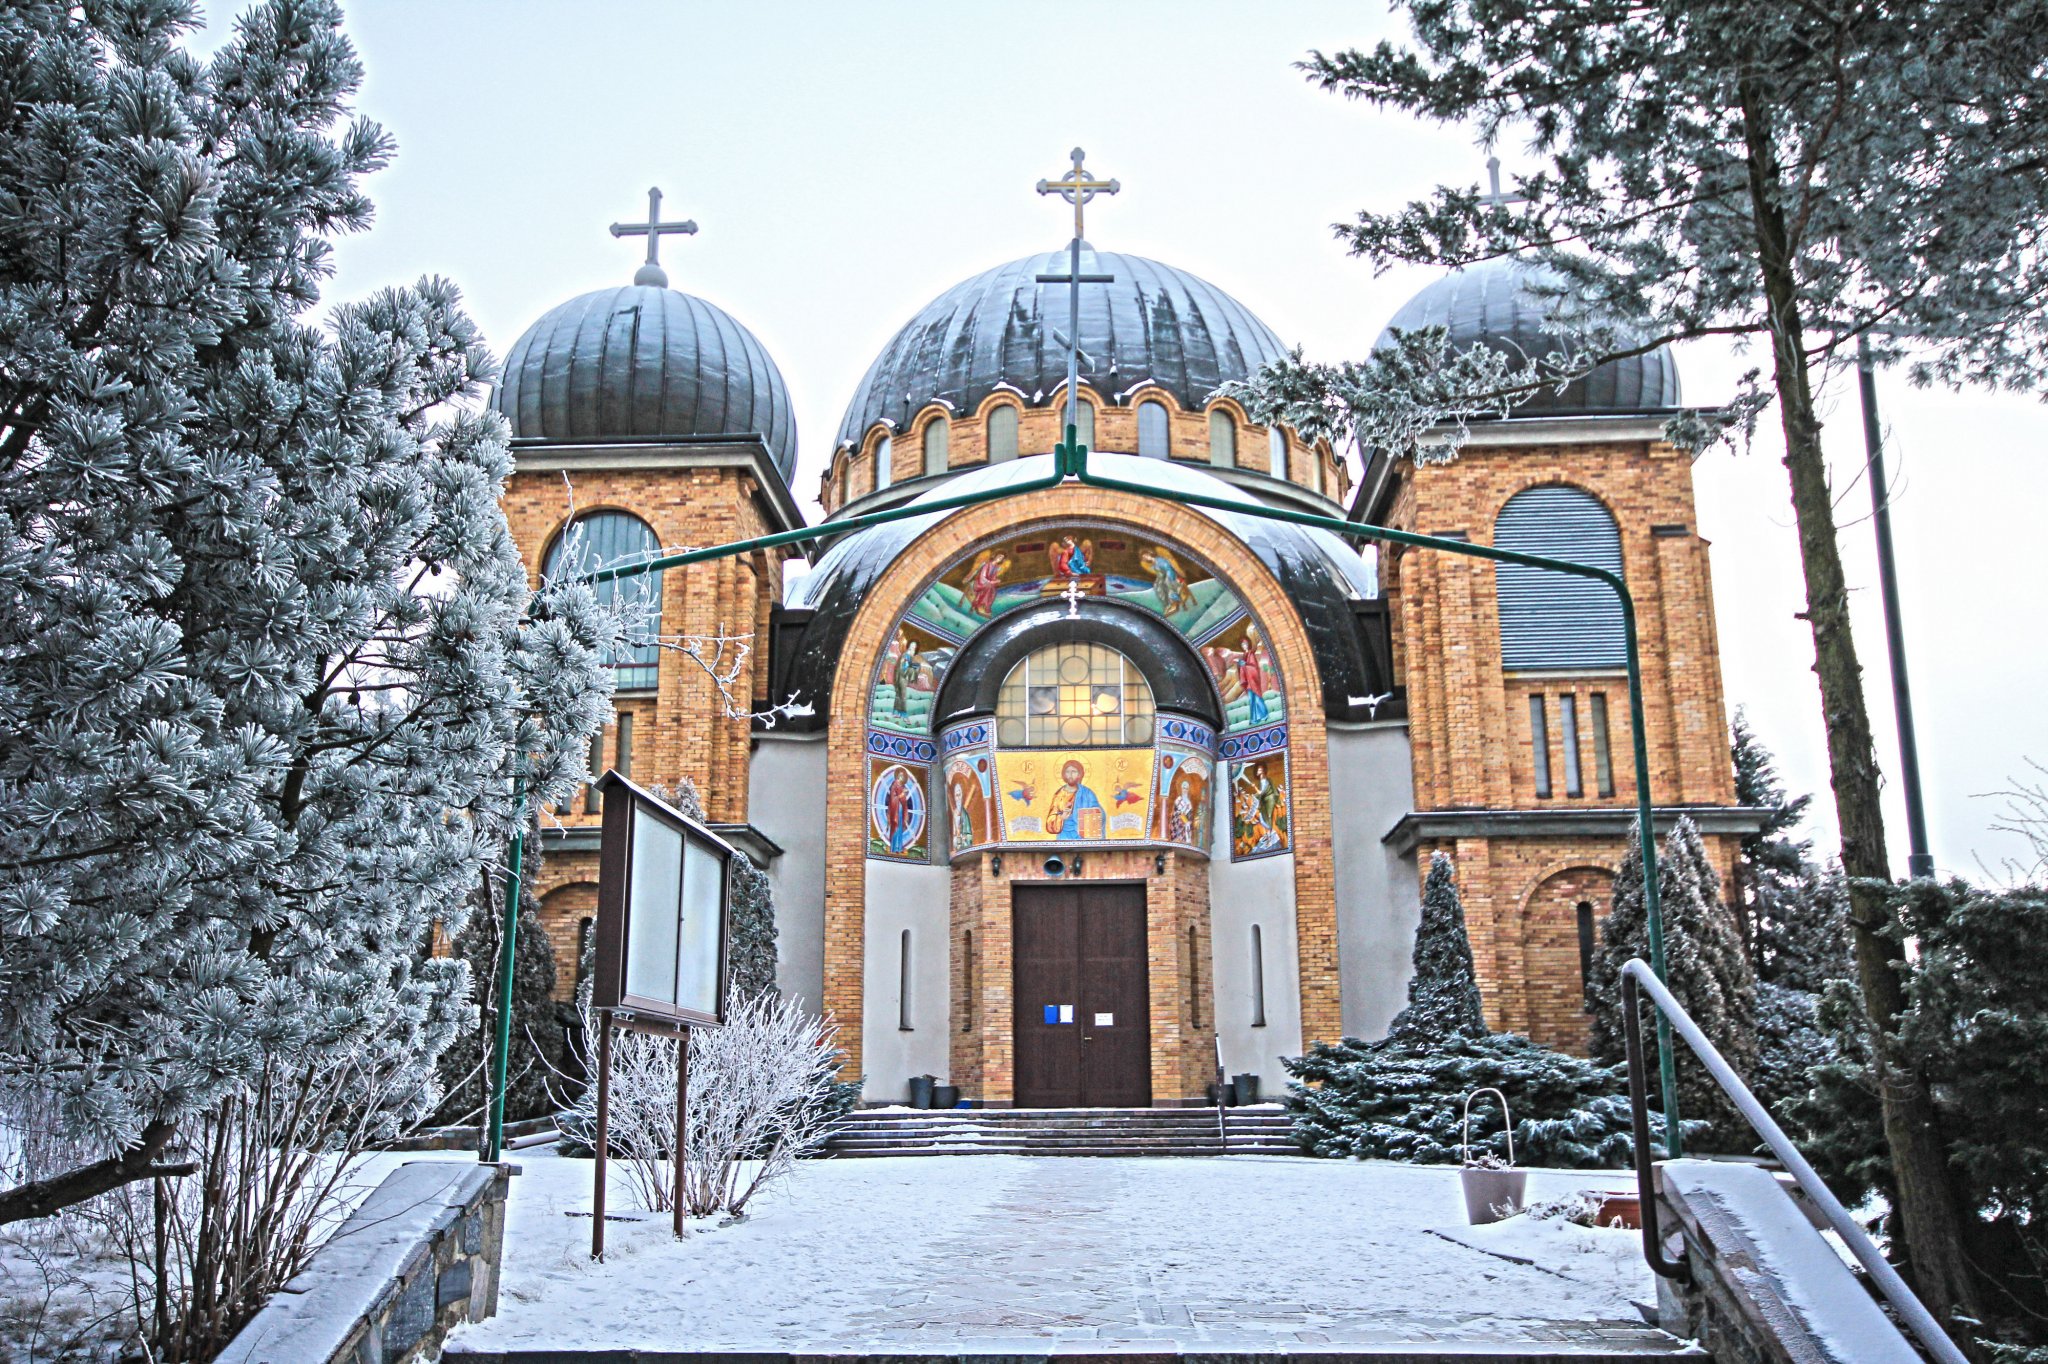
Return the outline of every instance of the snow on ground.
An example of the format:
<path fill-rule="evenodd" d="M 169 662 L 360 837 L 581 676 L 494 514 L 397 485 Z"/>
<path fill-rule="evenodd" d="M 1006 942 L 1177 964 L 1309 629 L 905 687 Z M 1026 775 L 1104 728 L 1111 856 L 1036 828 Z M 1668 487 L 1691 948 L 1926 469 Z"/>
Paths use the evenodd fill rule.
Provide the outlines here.
<path fill-rule="evenodd" d="M 457 1335 L 471 1348 L 791 1349 L 803 1345 L 1019 1344 L 1065 1339 L 1263 1344 L 1472 1339 L 1670 1345 L 1645 1327 L 1633 1305 L 1655 1295 L 1634 1233 L 1518 1219 L 1497 1229 L 1467 1229 L 1456 1169 L 1279 1157 L 1059 1159 L 976 1155 L 814 1161 L 737 1226 L 695 1223 L 685 1241 L 672 1239 L 667 1216 L 608 1222 L 606 1263 L 589 1261 L 591 1163 L 520 1152 L 524 1173 L 513 1181 L 499 1316 Z M 1630 1186 L 1623 1172 L 1532 1172 L 1531 1200 Z M 623 1207 L 628 1191 L 617 1182 L 611 1206 Z"/>

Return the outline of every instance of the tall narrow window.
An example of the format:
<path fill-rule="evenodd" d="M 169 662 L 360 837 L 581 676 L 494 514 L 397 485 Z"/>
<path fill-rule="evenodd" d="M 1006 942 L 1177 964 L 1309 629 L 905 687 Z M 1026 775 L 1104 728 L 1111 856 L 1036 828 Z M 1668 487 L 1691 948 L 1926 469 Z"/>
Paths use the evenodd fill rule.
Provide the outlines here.
<path fill-rule="evenodd" d="M 1576 916 L 1582 992 L 1590 979 L 1596 942 L 1595 910 L 1591 901 L 1580 901 L 1576 906 Z"/>
<path fill-rule="evenodd" d="M 1086 399 L 1081 399 L 1077 405 L 1076 423 L 1080 442 L 1092 452 L 1096 447 L 1096 415 L 1094 403 Z"/>
<path fill-rule="evenodd" d="M 594 918 L 586 917 L 580 920 L 577 933 L 578 952 L 576 970 L 576 984 L 580 987 L 587 974 L 591 961 L 591 940 L 594 929 Z"/>
<path fill-rule="evenodd" d="M 1267 1026 L 1262 933 L 1261 926 L 1254 924 L 1251 929 L 1252 965 L 1252 1027 L 1262 1027 Z"/>
<path fill-rule="evenodd" d="M 587 759 L 591 780 L 585 789 L 584 812 L 592 814 L 599 813 L 601 809 L 601 795 L 596 780 L 604 771 L 603 752 L 603 737 L 601 731 L 591 738 Z"/>
<path fill-rule="evenodd" d="M 852 461 L 850 454 L 841 457 L 837 477 L 835 508 L 847 502 Z"/>
<path fill-rule="evenodd" d="M 542 562 L 543 581 L 590 574 L 602 569 L 645 562 L 659 554 L 660 544 L 652 529 L 637 517 L 620 510 L 597 510 L 578 517 L 551 543 Z M 662 576 L 650 573 L 598 583 L 594 590 L 599 603 L 616 607 L 625 618 L 628 638 L 641 642 L 622 645 L 610 651 L 605 661 L 613 668 L 616 691 L 652 690 L 656 685 L 660 660 L 660 646 L 653 641 L 658 633 L 662 607 Z"/>
<path fill-rule="evenodd" d="M 1215 467 L 1234 468 L 1237 462 L 1236 424 L 1228 412 L 1219 409 L 1210 411 L 1208 418 L 1209 448 L 1210 463 Z"/>
<path fill-rule="evenodd" d="M 1188 976 L 1190 1000 L 1190 1025 L 1197 1028 L 1201 1026 L 1200 958 L 1198 926 L 1190 924 L 1188 928 L 1189 943 Z"/>
<path fill-rule="evenodd" d="M 913 1030 L 911 1010 L 912 1005 L 911 996 L 911 930 L 905 929 L 901 932 L 900 947 L 899 994 L 899 1030 L 906 1031 Z"/>
<path fill-rule="evenodd" d="M 950 425 L 947 419 L 942 416 L 934 419 L 927 424 L 923 433 L 923 473 L 928 476 L 944 474 L 948 469 Z"/>
<path fill-rule="evenodd" d="M 1603 798 L 1612 797 L 1615 791 L 1611 752 L 1607 698 L 1605 694 L 1596 692 L 1590 695 L 1589 699 L 1597 795 Z"/>
<path fill-rule="evenodd" d="M 1544 698 L 1540 693 L 1530 696 L 1530 718 L 1532 762 L 1536 797 L 1549 798 L 1552 794 L 1551 771 Z"/>
<path fill-rule="evenodd" d="M 1560 736 L 1563 760 L 1565 795 L 1576 798 L 1584 795 L 1579 747 L 1579 733 L 1576 696 L 1572 693 L 1560 696 Z"/>
<path fill-rule="evenodd" d="M 1268 441 L 1269 445 L 1269 470 L 1275 477 L 1287 478 L 1287 440 L 1284 431 L 1276 424 L 1269 429 Z"/>
<path fill-rule="evenodd" d="M 615 756 L 613 766 L 622 777 L 630 778 L 632 774 L 633 740 L 633 716 L 631 711 L 618 713 L 616 724 Z"/>
<path fill-rule="evenodd" d="M 1012 460 L 1018 457 L 1018 409 L 1007 403 L 991 409 L 987 421 L 987 437 L 990 462 L 998 462 Z"/>
<path fill-rule="evenodd" d="M 895 471 L 893 463 L 893 438 L 885 434 L 879 442 L 875 452 L 873 488 L 879 488 L 895 480 Z"/>
<path fill-rule="evenodd" d="M 1138 428 L 1138 452 L 1141 457 L 1163 459 L 1169 457 L 1169 414 L 1164 404 L 1154 400 L 1147 400 L 1140 403 L 1137 410 Z"/>
<path fill-rule="evenodd" d="M 962 930 L 963 1009 L 962 1032 L 972 1032 L 974 1027 L 976 988 L 974 969 L 974 942 L 972 930 Z"/>

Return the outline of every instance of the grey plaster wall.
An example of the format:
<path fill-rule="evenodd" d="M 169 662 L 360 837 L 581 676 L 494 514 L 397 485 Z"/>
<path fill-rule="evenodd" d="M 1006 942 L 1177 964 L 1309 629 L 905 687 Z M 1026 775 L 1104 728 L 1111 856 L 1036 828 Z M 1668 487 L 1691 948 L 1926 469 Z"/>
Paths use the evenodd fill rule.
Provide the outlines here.
<path fill-rule="evenodd" d="M 1211 939 L 1216 1029 L 1227 1075 L 1253 1071 L 1261 1077 L 1262 1097 L 1281 1094 L 1287 1081 L 1279 1058 L 1299 1055 L 1302 1049 L 1298 947 L 1294 893 L 1295 859 L 1289 854 L 1236 863 L 1229 859 L 1227 791 L 1219 787 L 1214 817 L 1216 855 L 1210 866 Z M 1265 1011 L 1262 1027 L 1255 1018 L 1253 926 L 1259 928 Z"/>
<path fill-rule="evenodd" d="M 826 744 L 824 735 L 777 735 L 772 732 L 758 736 L 750 758 L 750 822 L 785 850 L 768 868 L 776 909 L 778 936 L 778 988 L 787 996 L 800 998 L 813 1012 L 822 1007 L 823 992 Z"/>
<path fill-rule="evenodd" d="M 1371 724 L 1332 724 L 1328 729 L 1342 1027 L 1347 1036 L 1378 1038 L 1405 1003 L 1416 929 L 1420 915 L 1419 886 L 1414 859 L 1396 856 L 1381 839 L 1413 806 L 1412 752 L 1405 721 Z"/>
<path fill-rule="evenodd" d="M 925 1074 L 949 1079 L 950 970 L 949 957 L 951 871 L 946 866 L 905 864 L 872 859 L 866 860 L 862 1042 L 866 1102 L 905 1103 L 909 1077 Z M 902 969 L 904 931 L 910 934 L 910 973 L 906 982 Z M 903 1005 L 906 986 L 908 991 L 907 1030 Z"/>

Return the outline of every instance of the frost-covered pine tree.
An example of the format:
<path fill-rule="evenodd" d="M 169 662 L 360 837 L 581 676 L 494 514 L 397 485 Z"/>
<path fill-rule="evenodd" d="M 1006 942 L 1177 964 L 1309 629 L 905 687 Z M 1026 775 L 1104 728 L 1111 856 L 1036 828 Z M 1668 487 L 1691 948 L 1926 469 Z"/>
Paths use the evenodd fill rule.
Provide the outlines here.
<path fill-rule="evenodd" d="M 452 285 L 432 278 L 310 316 L 331 263 L 327 236 L 369 225 L 361 179 L 390 156 L 390 139 L 348 109 L 362 73 L 330 0 L 270 0 L 249 10 L 219 53 L 203 62 L 181 46 L 195 19 L 186 0 L 90 5 L 24 0 L 0 16 L 0 332 L 0 960 L 0 1084 L 101 1160 L 0 1191 L 0 1221 L 47 1212 L 149 1172 L 164 1152 L 296 1076 L 356 1074 L 387 1127 L 432 1109 L 435 1060 L 469 1007 L 463 963 L 420 954 L 435 924 L 459 932 L 475 886 L 499 865 L 518 803 L 566 798 L 608 701 L 599 654 L 617 628 L 586 589 L 554 592 L 530 624 L 528 581 L 497 502 L 511 467 L 503 424 L 476 401 L 493 364 Z M 220 1286 L 228 1321 L 255 1285 Z"/>
<path fill-rule="evenodd" d="M 1740 1075 L 1751 1075 L 1757 1060 L 1756 985 L 1736 922 L 1719 897 L 1719 880 L 1695 824 L 1682 816 L 1667 838 L 1658 866 L 1667 983 L 1676 998 Z M 1586 989 L 1594 1056 L 1611 1063 L 1624 1059 L 1623 1019 L 1620 1002 L 1620 972 L 1630 958 L 1651 959 L 1640 844 L 1633 839 L 1615 880 L 1610 913 L 1604 918 Z M 1712 1119 L 1717 1141 L 1745 1151 L 1751 1140 L 1707 1073 L 1681 1049 L 1679 1060 L 1681 1113 L 1686 1117 Z"/>
<path fill-rule="evenodd" d="M 1487 1032 L 1464 913 L 1451 858 L 1443 852 L 1434 853 L 1424 887 L 1406 1008 L 1392 1020 L 1393 1035 L 1421 1040 L 1459 1035 L 1484 1036 Z"/>

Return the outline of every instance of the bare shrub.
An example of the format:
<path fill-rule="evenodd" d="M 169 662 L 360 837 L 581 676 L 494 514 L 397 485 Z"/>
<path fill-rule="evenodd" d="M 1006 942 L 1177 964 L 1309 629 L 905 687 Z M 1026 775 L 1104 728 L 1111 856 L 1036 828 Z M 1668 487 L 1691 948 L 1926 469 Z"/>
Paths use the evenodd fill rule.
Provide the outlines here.
<path fill-rule="evenodd" d="M 741 1217 L 756 1194 L 791 1175 L 798 1161 L 822 1147 L 834 1111 L 839 1058 L 836 1027 L 806 1013 L 799 1002 L 771 991 L 747 996 L 734 990 L 725 1027 L 693 1029 L 690 1036 L 688 1115 L 685 1139 L 684 1198 L 688 1215 Z M 608 1137 L 613 1158 L 625 1165 L 631 1196 L 648 1211 L 671 1211 L 677 1046 L 673 1040 L 618 1031 L 613 1040 Z M 560 1118 L 564 1137 L 587 1146 L 595 1143 L 595 1083 Z M 586 1011 L 585 1036 L 596 1038 L 597 1019 Z"/>

